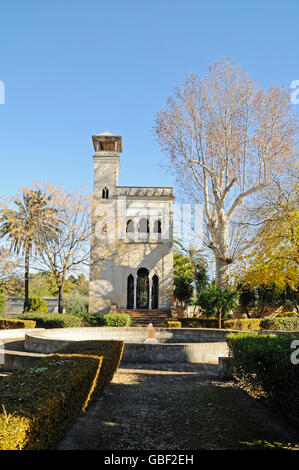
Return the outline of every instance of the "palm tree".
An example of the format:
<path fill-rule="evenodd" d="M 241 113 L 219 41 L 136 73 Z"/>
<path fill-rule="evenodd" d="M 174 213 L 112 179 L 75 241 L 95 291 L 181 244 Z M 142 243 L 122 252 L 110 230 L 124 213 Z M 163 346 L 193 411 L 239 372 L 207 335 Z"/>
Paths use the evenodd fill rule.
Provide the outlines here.
<path fill-rule="evenodd" d="M 48 206 L 52 196 L 48 196 L 39 189 L 23 189 L 21 198 L 16 197 L 14 201 L 18 209 L 17 210 L 7 209 L 3 209 L 0 218 L 0 238 L 7 236 L 10 243 L 10 250 L 18 254 L 23 252 L 25 260 L 25 289 L 24 312 L 28 311 L 29 307 L 29 279 L 30 257 L 32 251 L 41 252 L 43 247 L 43 241 L 54 238 L 57 234 L 59 221 L 57 217 L 57 210 Z"/>

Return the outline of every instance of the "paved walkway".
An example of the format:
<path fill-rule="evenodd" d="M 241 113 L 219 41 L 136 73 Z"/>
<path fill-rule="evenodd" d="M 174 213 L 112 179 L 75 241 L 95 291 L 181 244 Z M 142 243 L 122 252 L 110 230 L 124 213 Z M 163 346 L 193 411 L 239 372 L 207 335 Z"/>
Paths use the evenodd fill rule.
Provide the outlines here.
<path fill-rule="evenodd" d="M 142 364 L 138 369 L 136 364 L 121 365 L 111 384 L 97 401 L 90 405 L 87 410 L 74 425 L 59 446 L 60 450 L 169 450 L 232 449 L 299 448 L 299 433 L 287 423 L 280 420 L 265 407 L 236 387 L 233 382 L 221 381 L 217 378 L 217 365 L 192 364 L 176 366 L 161 364 Z"/>

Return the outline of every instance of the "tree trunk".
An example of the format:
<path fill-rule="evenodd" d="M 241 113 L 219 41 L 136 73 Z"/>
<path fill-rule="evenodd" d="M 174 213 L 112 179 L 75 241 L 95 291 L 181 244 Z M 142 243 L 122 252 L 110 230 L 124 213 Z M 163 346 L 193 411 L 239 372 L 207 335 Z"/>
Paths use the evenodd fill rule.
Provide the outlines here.
<path fill-rule="evenodd" d="M 58 286 L 59 291 L 58 298 L 58 313 L 63 313 L 63 296 L 64 286 L 63 284 Z"/>
<path fill-rule="evenodd" d="M 221 258 L 215 254 L 216 273 L 216 277 L 217 287 L 221 288 L 221 289 L 225 288 L 226 285 L 228 280 L 227 276 L 228 272 L 228 264 Z"/>
<path fill-rule="evenodd" d="M 222 324 L 222 307 L 220 307 L 218 311 L 218 328 L 221 329 L 222 327 L 221 322 Z"/>
<path fill-rule="evenodd" d="M 29 278 L 30 258 L 30 247 L 28 246 L 25 251 L 25 297 L 24 302 L 23 313 L 25 313 L 29 311 Z"/>

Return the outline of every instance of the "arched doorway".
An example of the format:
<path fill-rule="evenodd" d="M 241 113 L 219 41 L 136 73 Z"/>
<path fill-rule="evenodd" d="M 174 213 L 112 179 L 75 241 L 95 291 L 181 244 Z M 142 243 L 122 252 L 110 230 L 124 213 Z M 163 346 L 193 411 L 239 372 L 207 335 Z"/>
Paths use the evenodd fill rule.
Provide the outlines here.
<path fill-rule="evenodd" d="M 127 308 L 129 309 L 133 309 L 134 307 L 134 278 L 132 274 L 131 273 L 128 277 L 127 282 Z"/>
<path fill-rule="evenodd" d="M 136 304 L 137 308 L 142 309 L 148 309 L 149 305 L 149 276 L 148 278 L 149 273 L 147 269 L 145 268 L 140 268 L 137 272 L 137 295 Z"/>
<path fill-rule="evenodd" d="M 159 279 L 157 275 L 154 275 L 152 279 L 152 309 L 158 309 L 158 304 L 159 298 L 158 300 L 159 294 Z"/>

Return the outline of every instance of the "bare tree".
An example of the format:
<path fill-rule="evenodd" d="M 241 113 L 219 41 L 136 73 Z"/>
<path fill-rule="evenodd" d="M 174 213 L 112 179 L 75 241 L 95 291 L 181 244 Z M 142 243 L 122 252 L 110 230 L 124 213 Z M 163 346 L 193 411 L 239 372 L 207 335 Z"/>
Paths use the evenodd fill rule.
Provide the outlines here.
<path fill-rule="evenodd" d="M 176 88 L 174 96 L 169 99 L 164 109 L 158 113 L 154 128 L 159 144 L 169 157 L 168 164 L 175 172 L 178 182 L 188 188 L 190 197 L 203 203 L 208 240 L 207 245 L 213 251 L 215 258 L 217 283 L 222 288 L 227 281 L 229 266 L 234 262 L 241 249 L 242 234 L 239 227 L 233 226 L 232 222 L 244 205 L 244 201 L 258 196 L 271 182 L 274 176 L 279 177 L 292 159 L 296 141 L 297 123 L 291 111 L 289 94 L 280 87 L 272 86 L 265 90 L 256 87 L 246 72 L 226 59 L 215 63 L 210 67 L 206 76 L 202 78 L 193 74 L 187 76 L 182 86 Z"/>
<path fill-rule="evenodd" d="M 46 268 L 52 272 L 57 285 L 59 298 L 58 301 L 58 312 L 63 313 L 63 301 L 64 285 L 67 273 L 75 271 L 83 265 L 89 265 L 90 255 L 91 222 L 92 204 L 92 197 L 83 195 L 78 192 L 71 194 L 66 193 L 61 187 L 55 189 L 49 184 L 42 186 L 44 192 L 50 195 L 53 206 L 58 212 L 61 223 L 56 237 L 51 239 L 45 239 L 43 245 L 41 252 L 35 260 L 35 267 Z"/>

